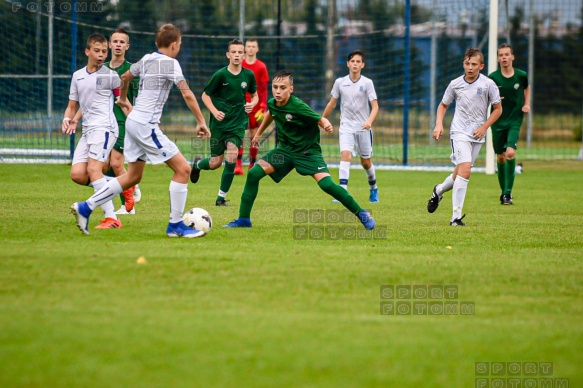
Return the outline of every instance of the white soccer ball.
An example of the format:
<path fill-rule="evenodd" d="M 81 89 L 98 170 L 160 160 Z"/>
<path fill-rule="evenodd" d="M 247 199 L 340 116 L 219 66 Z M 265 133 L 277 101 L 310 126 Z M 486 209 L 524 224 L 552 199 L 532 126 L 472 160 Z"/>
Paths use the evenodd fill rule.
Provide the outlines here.
<path fill-rule="evenodd" d="M 183 220 L 186 225 L 193 228 L 197 230 L 203 231 L 206 235 L 209 233 L 212 227 L 212 219 L 209 213 L 205 210 L 201 208 L 193 208 L 184 213 Z"/>

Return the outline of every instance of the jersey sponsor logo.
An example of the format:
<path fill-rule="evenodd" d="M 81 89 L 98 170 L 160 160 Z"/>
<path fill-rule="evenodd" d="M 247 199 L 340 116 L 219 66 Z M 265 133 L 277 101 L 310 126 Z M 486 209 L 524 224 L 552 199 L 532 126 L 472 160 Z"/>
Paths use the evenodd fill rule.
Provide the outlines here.
<path fill-rule="evenodd" d="M 292 120 L 293 118 L 294 117 L 290 114 L 286 114 L 286 115 L 285 117 L 288 122 Z"/>
<path fill-rule="evenodd" d="M 519 90 L 517 89 L 521 86 L 517 83 L 515 84 L 513 85 L 515 86 L 513 86 L 515 90 Z"/>
<path fill-rule="evenodd" d="M 247 87 L 248 84 L 246 82 L 242 82 L 241 84 L 241 88 L 243 88 L 243 89 Z"/>
<path fill-rule="evenodd" d="M 477 93 L 478 95 L 482 95 L 483 93 L 483 92 L 482 88 L 477 88 Z"/>

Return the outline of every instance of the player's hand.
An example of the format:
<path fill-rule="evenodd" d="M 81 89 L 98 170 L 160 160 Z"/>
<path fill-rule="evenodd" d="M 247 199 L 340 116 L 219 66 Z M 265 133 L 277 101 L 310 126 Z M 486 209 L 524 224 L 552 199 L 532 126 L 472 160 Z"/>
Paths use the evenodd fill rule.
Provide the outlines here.
<path fill-rule="evenodd" d="M 257 124 L 259 124 L 264 120 L 265 112 L 262 108 L 255 113 L 255 117 Z"/>
<path fill-rule="evenodd" d="M 123 110 L 131 111 L 132 107 L 132 106 L 128 99 L 126 98 L 122 100 L 121 98 L 117 98 L 116 102 L 115 103 Z"/>
<path fill-rule="evenodd" d="M 250 102 L 246 102 L 248 103 L 245 103 L 244 107 L 245 111 L 247 114 L 251 113 L 254 107 L 254 105 Z"/>
<path fill-rule="evenodd" d="M 250 146 L 258 148 L 260 145 L 261 136 L 255 135 L 250 141 Z"/>
<path fill-rule="evenodd" d="M 526 105 L 525 104 L 522 108 L 522 112 L 525 113 L 530 113 L 530 106 Z"/>
<path fill-rule="evenodd" d="M 364 124 L 363 122 L 362 128 L 368 130 L 370 130 L 372 126 L 371 122 L 367 120 Z"/>
<path fill-rule="evenodd" d="M 321 121 L 322 127 L 327 133 L 332 134 L 333 132 L 333 128 L 332 124 L 327 120 L 328 119 L 322 118 L 322 123 Z"/>
<path fill-rule="evenodd" d="M 213 115 L 217 121 L 222 121 L 225 117 L 225 113 L 221 111 L 217 111 L 217 113 Z"/>
<path fill-rule="evenodd" d="M 487 130 L 487 128 L 485 128 L 482 126 L 481 126 L 474 131 L 474 139 L 479 140 L 483 138 L 484 137 Z"/>
<path fill-rule="evenodd" d="M 436 126 L 433 132 L 433 138 L 438 141 L 443 134 L 443 126 L 441 125 L 436 125 Z"/>
<path fill-rule="evenodd" d="M 69 135 L 73 134 L 76 130 L 77 122 L 72 119 L 66 118 L 64 118 L 62 122 L 62 133 Z"/>
<path fill-rule="evenodd" d="M 209 129 L 206 124 L 207 123 L 198 123 L 196 127 L 196 129 L 197 137 L 201 139 L 207 139 L 211 137 L 211 134 Z"/>

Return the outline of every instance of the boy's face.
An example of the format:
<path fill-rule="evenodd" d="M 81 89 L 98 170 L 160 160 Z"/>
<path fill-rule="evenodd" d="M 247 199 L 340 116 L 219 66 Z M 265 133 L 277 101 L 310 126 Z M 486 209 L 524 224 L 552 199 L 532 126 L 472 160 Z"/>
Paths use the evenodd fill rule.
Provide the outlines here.
<path fill-rule="evenodd" d="M 129 44 L 129 40 L 127 35 L 122 33 L 115 33 L 110 37 L 109 47 L 111 50 L 113 56 L 125 56 L 125 52 L 129 49 L 130 45 Z"/>
<path fill-rule="evenodd" d="M 108 51 L 107 43 L 100 43 L 94 42 L 90 47 L 85 49 L 85 54 L 87 55 L 89 64 L 93 65 L 98 67 L 101 66 L 107 57 Z"/>
<path fill-rule="evenodd" d="M 241 64 L 244 57 L 245 51 L 245 49 L 243 45 L 236 44 L 232 44 L 231 46 L 230 44 L 229 50 L 226 54 L 227 58 L 229 58 L 231 64 L 237 65 Z"/>
<path fill-rule="evenodd" d="M 282 78 L 277 78 L 273 79 L 272 84 L 272 93 L 277 105 L 284 104 L 288 101 L 290 97 L 293 92 L 293 85 L 291 85 L 289 77 L 284 77 Z"/>
<path fill-rule="evenodd" d="M 503 47 L 505 48 L 498 49 L 498 57 L 497 59 L 501 66 L 504 67 L 511 66 L 514 59 L 514 55 L 512 54 L 512 50 L 508 47 Z"/>
<path fill-rule="evenodd" d="M 258 43 L 254 41 L 249 42 L 248 40 L 245 45 L 245 54 L 252 57 L 256 56 L 257 52 L 259 51 L 258 47 Z"/>
<path fill-rule="evenodd" d="M 356 73 L 360 72 L 365 65 L 364 64 L 362 57 L 359 55 L 354 55 L 347 63 L 347 67 L 349 68 L 351 73 Z"/>
<path fill-rule="evenodd" d="M 464 60 L 463 65 L 467 80 L 473 80 L 479 76 L 480 71 L 484 68 L 484 64 L 481 60 L 479 54 L 471 57 L 466 57 Z"/>

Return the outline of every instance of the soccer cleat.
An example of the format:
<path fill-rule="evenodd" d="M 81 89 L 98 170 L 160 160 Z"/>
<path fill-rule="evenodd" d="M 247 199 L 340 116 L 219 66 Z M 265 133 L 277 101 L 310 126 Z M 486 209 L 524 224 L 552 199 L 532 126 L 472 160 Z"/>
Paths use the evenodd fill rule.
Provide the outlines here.
<path fill-rule="evenodd" d="M 115 214 L 120 215 L 131 215 L 136 214 L 135 210 L 135 206 L 131 211 L 128 212 L 125 206 L 123 204 L 115 213 Z"/>
<path fill-rule="evenodd" d="M 229 206 L 226 200 L 224 199 L 220 200 L 217 200 L 215 203 L 216 206 Z"/>
<path fill-rule="evenodd" d="M 369 200 L 370 203 L 378 203 L 379 201 L 379 199 L 378 188 L 376 189 L 370 189 L 370 193 Z"/>
<path fill-rule="evenodd" d="M 513 199 L 511 194 L 504 194 L 502 197 L 501 205 L 512 205 L 513 203 Z"/>
<path fill-rule="evenodd" d="M 335 203 L 340 203 L 340 201 L 336 199 L 333 199 L 332 202 Z"/>
<path fill-rule="evenodd" d="M 141 191 L 138 184 L 136 184 L 135 187 L 134 194 L 133 192 L 134 201 L 136 204 L 140 202 L 141 200 Z"/>
<path fill-rule="evenodd" d="M 431 213 L 435 212 L 439 205 L 439 204 L 443 197 L 443 195 L 441 195 L 437 194 L 437 189 L 436 189 L 438 185 L 435 185 L 432 193 L 431 197 L 428 202 L 427 207 L 428 212 Z"/>
<path fill-rule="evenodd" d="M 101 223 L 99 225 L 95 226 L 95 229 L 99 229 L 122 228 L 122 224 L 120 220 L 118 219 L 111 218 L 107 218 L 103 220 L 98 221 Z"/>
<path fill-rule="evenodd" d="M 167 227 L 166 232 L 167 236 L 172 238 L 176 237 L 189 238 L 195 238 L 204 236 L 205 234 L 204 232 L 190 227 L 185 224 L 181 221 L 176 223 L 169 223 Z"/>
<path fill-rule="evenodd" d="M 370 230 L 374 229 L 376 222 L 369 211 L 367 210 L 362 210 L 361 212 L 357 214 L 358 218 L 365 228 L 365 229 Z"/>
<path fill-rule="evenodd" d="M 504 194 L 500 194 L 499 201 L 500 199 L 500 204 L 502 205 L 504 204 L 503 200 Z"/>
<path fill-rule="evenodd" d="M 89 218 L 92 212 L 89 208 L 86 202 L 75 202 L 70 208 L 72 213 L 76 219 L 77 225 L 82 233 L 89 236 L 88 226 Z"/>
<path fill-rule="evenodd" d="M 134 194 L 135 186 L 132 187 L 125 190 L 121 193 L 125 201 L 125 207 L 128 212 L 131 212 L 134 208 L 135 202 L 134 198 Z"/>
<path fill-rule="evenodd" d="M 461 218 L 457 218 L 450 222 L 450 226 L 466 226 L 466 224 L 461 220 L 465 217 L 465 213 Z"/>
<path fill-rule="evenodd" d="M 190 175 L 190 181 L 193 183 L 197 183 L 200 177 L 200 169 L 199 171 L 196 167 L 195 169 L 196 164 L 202 159 L 200 157 L 196 157 L 193 162 L 193 163 Z"/>
<path fill-rule="evenodd" d="M 238 218 L 223 226 L 225 228 L 248 228 L 252 227 L 252 224 L 250 218 Z"/>

